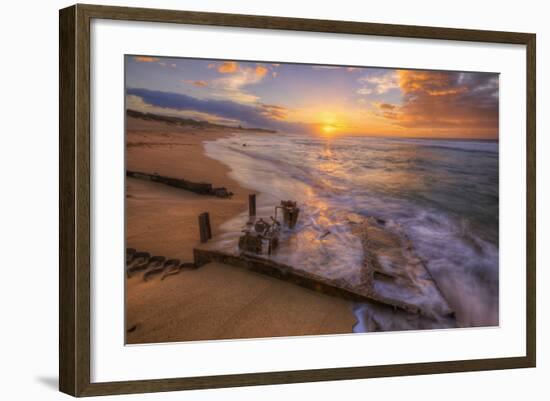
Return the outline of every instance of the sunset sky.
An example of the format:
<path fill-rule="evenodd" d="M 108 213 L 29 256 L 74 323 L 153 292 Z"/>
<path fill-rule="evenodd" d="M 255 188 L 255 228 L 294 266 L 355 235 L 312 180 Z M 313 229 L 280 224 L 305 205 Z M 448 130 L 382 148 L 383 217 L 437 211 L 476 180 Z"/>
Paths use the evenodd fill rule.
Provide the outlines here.
<path fill-rule="evenodd" d="M 409 70 L 356 67 L 338 67 L 300 64 L 266 63 L 196 59 L 164 58 L 145 56 L 126 56 L 126 92 L 127 108 L 144 112 L 189 118 L 236 126 L 267 128 L 290 133 L 307 133 L 327 136 L 356 135 L 498 139 L 498 74 Z"/>

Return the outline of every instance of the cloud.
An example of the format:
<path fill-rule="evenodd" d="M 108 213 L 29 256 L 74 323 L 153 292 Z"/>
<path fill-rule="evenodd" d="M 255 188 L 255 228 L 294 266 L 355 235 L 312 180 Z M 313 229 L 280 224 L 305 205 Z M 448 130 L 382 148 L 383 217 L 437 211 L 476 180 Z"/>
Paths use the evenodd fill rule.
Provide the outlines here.
<path fill-rule="evenodd" d="M 400 106 L 389 109 L 377 105 L 379 111 L 387 118 L 392 120 L 401 127 L 418 129 L 435 130 L 451 133 L 455 132 L 461 136 L 475 136 L 498 137 L 498 121 L 499 113 L 498 106 L 499 86 L 498 75 L 489 73 L 466 73 L 431 71 L 400 70 L 397 74 L 399 78 L 399 84 L 402 94 L 402 102 Z"/>
<path fill-rule="evenodd" d="M 210 82 L 210 86 L 215 90 L 211 93 L 215 96 L 226 99 L 228 98 L 236 102 L 252 104 L 259 102 L 259 97 L 247 91 L 247 87 L 261 82 L 266 77 L 268 70 L 264 65 L 258 65 L 254 67 L 239 67 L 235 73 L 225 75 Z"/>
<path fill-rule="evenodd" d="M 134 59 L 135 61 L 144 63 L 159 62 L 160 60 L 159 58 L 148 56 L 135 56 Z"/>
<path fill-rule="evenodd" d="M 141 63 L 156 63 L 162 67 L 166 67 L 177 68 L 177 65 L 174 63 L 170 63 L 170 64 L 164 61 L 160 58 L 149 56 L 135 56 L 133 57 L 134 61 Z"/>
<path fill-rule="evenodd" d="M 193 110 L 179 110 L 163 108 L 151 105 L 152 104 L 145 103 L 141 97 L 133 95 L 128 95 L 126 98 L 126 108 L 129 110 L 134 110 L 146 113 L 150 113 L 160 115 L 164 115 L 183 118 L 188 118 L 203 121 L 208 121 L 212 123 L 226 125 L 235 126 L 240 124 L 240 121 L 233 119 L 220 117 L 212 114 Z"/>
<path fill-rule="evenodd" d="M 390 91 L 390 90 L 399 88 L 399 78 L 395 70 L 388 71 L 382 70 L 382 72 L 376 72 L 359 78 L 358 81 L 362 86 L 357 90 L 357 94 L 364 95 L 381 95 Z"/>
<path fill-rule="evenodd" d="M 313 65 L 312 68 L 316 70 L 334 70 L 342 68 L 339 66 L 333 66 L 317 65 Z"/>
<path fill-rule="evenodd" d="M 199 87 L 204 87 L 208 86 L 208 82 L 204 80 L 184 80 L 183 82 Z"/>
<path fill-rule="evenodd" d="M 258 77 L 262 78 L 266 75 L 269 70 L 265 66 L 259 65 L 258 64 L 255 68 L 255 72 Z"/>
<path fill-rule="evenodd" d="M 344 69 L 349 72 L 353 72 L 360 71 L 360 69 L 356 67 L 333 66 L 329 65 L 313 65 L 312 68 L 316 70 L 337 70 Z"/>
<path fill-rule="evenodd" d="M 221 98 L 229 98 L 234 101 L 244 103 L 259 103 L 259 97 L 246 90 L 245 87 L 259 83 L 267 76 L 270 71 L 268 67 L 262 64 L 250 65 L 250 63 L 238 63 L 234 61 L 226 61 L 221 63 L 210 63 L 207 67 L 215 70 L 224 75 L 209 82 L 209 86 L 213 88 L 212 95 Z M 270 77 L 276 77 L 277 73 L 273 71 Z M 274 68 L 272 63 L 271 67 Z"/>
<path fill-rule="evenodd" d="M 408 94 L 414 93 L 421 94 L 426 94 L 432 96 L 442 96 L 453 95 L 463 93 L 468 90 L 468 86 L 464 84 L 464 78 L 458 79 L 459 75 L 465 76 L 464 73 L 460 74 L 455 73 L 431 71 L 399 71 L 399 85 L 403 93 Z"/>
<path fill-rule="evenodd" d="M 375 115 L 381 116 L 387 119 L 393 120 L 397 120 L 400 115 L 400 106 L 395 104 L 380 102 L 374 102 L 371 104 L 375 107 L 374 114 Z"/>
<path fill-rule="evenodd" d="M 158 64 L 164 67 L 168 67 L 175 68 L 178 66 L 174 63 L 168 64 L 164 62 L 159 62 Z"/>
<path fill-rule="evenodd" d="M 220 73 L 225 74 L 229 74 L 237 72 L 239 69 L 239 65 L 237 62 L 231 61 L 224 61 L 226 62 L 218 63 L 214 63 L 208 64 L 208 68 L 214 68 Z"/>
<path fill-rule="evenodd" d="M 269 104 L 260 104 L 260 108 L 262 109 L 261 113 L 265 116 L 275 119 L 279 120 L 283 120 L 287 117 L 288 113 L 288 109 L 285 107 L 277 105 Z"/>
<path fill-rule="evenodd" d="M 164 114 L 168 114 L 182 111 L 202 113 L 213 116 L 219 119 L 238 121 L 243 125 L 248 127 L 267 128 L 288 132 L 306 132 L 309 128 L 304 124 L 287 122 L 282 120 L 286 114 L 287 110 L 283 106 L 262 104 L 250 105 L 229 100 L 207 99 L 199 99 L 184 94 L 168 92 L 156 91 L 138 88 L 130 88 L 125 92 L 128 97 L 137 97 L 145 104 L 163 110 Z"/>
<path fill-rule="evenodd" d="M 376 103 L 377 107 L 378 107 L 383 110 L 394 110 L 397 106 L 393 104 L 387 103 L 378 102 Z"/>

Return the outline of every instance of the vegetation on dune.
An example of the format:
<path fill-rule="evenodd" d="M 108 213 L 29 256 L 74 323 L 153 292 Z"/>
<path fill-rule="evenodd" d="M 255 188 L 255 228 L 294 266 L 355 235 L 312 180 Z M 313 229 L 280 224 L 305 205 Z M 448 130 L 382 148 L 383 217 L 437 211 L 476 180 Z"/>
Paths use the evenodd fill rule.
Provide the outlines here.
<path fill-rule="evenodd" d="M 238 127 L 211 123 L 206 121 L 194 120 L 195 119 L 177 117 L 160 115 L 151 113 L 145 113 L 134 110 L 128 109 L 126 114 L 130 117 L 139 118 L 145 120 L 162 122 L 173 125 L 182 126 L 190 126 L 200 128 L 211 128 L 232 129 L 236 129 L 242 131 L 250 131 L 270 133 L 276 133 L 277 131 L 268 129 L 258 128 L 245 128 L 239 125 Z"/>

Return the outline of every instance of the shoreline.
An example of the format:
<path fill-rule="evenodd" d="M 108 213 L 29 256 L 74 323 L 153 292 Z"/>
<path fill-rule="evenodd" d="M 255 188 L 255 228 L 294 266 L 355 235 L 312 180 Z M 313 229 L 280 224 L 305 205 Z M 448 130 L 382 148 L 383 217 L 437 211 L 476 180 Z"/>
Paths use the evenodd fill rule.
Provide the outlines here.
<path fill-rule="evenodd" d="M 219 263 L 211 263 L 199 269 L 182 271 L 161 281 L 158 277 L 144 282 L 140 273 L 126 280 L 126 328 L 137 327 L 127 334 L 127 343 L 132 344 L 180 341 L 352 333 L 356 319 L 353 313 L 353 303 L 309 290 L 244 269 Z M 186 262 L 193 261 L 193 248 L 199 244 L 198 214 L 209 211 L 214 236 L 219 233 L 220 225 L 248 209 L 248 194 L 259 192 L 243 186 L 230 177 L 231 167 L 207 156 L 203 142 L 229 137 L 236 130 L 172 126 L 167 124 L 128 117 L 127 124 L 126 169 L 211 184 L 215 187 L 224 187 L 234 195 L 230 198 L 218 198 L 195 193 L 155 182 L 126 177 L 126 246 Z"/>
<path fill-rule="evenodd" d="M 242 186 L 230 177 L 230 168 L 221 162 L 207 157 L 204 148 L 204 142 L 227 137 L 233 134 L 231 130 L 198 129 L 183 127 L 170 127 L 162 123 L 137 120 L 128 118 L 126 169 L 207 183 L 215 187 L 224 187 L 234 194 L 229 198 L 223 199 L 197 194 L 177 188 L 171 188 L 159 183 L 145 181 L 130 177 L 126 178 L 126 211 L 127 215 L 126 238 L 126 246 L 165 256 L 171 258 L 182 258 L 188 261 L 192 261 L 192 250 L 199 242 L 197 216 L 206 210 L 210 213 L 213 235 L 217 234 L 221 224 L 246 210 L 249 193 L 258 193 L 253 190 Z M 184 212 L 176 210 L 182 202 L 187 208 Z M 151 214 L 156 214 L 155 227 L 151 223 Z M 143 210 L 144 200 L 148 203 L 149 210 Z M 185 157 L 181 157 L 182 152 L 175 149 L 185 149 Z M 156 241 L 152 241 L 151 233 L 155 233 Z M 155 210 L 165 210 L 160 216 Z M 139 130 L 134 129 L 139 123 Z"/>

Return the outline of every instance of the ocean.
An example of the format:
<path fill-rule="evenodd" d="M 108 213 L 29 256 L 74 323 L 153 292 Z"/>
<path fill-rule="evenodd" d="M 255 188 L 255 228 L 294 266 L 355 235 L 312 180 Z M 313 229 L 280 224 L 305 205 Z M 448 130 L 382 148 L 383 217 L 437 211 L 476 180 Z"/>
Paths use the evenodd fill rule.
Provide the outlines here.
<path fill-rule="evenodd" d="M 283 245 L 273 257 L 278 260 L 330 278 L 342 279 L 352 283 L 357 281 L 363 258 L 362 242 L 350 231 L 349 215 L 374 216 L 401 227 L 412 242 L 418 256 L 422 259 L 442 294 L 455 312 L 459 327 L 492 326 L 499 324 L 499 169 L 498 141 L 414 139 L 352 136 L 319 137 L 287 134 L 261 135 L 239 133 L 234 136 L 205 143 L 206 154 L 230 166 L 232 177 L 244 187 L 260 192 L 258 203 L 259 212 L 269 215 L 274 205 L 282 199 L 297 200 L 301 209 L 299 222 L 292 241 Z M 382 331 L 415 328 L 394 316 L 378 316 L 377 324 Z M 363 319 L 366 314 L 383 313 L 358 303 L 354 309 L 359 322 L 353 330 L 359 332 L 369 331 Z M 227 232 L 239 232 L 247 217 L 244 213 L 224 224 L 222 229 Z"/>

